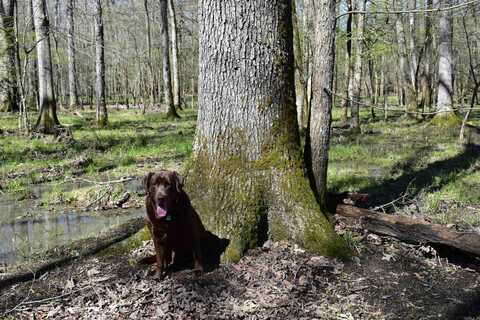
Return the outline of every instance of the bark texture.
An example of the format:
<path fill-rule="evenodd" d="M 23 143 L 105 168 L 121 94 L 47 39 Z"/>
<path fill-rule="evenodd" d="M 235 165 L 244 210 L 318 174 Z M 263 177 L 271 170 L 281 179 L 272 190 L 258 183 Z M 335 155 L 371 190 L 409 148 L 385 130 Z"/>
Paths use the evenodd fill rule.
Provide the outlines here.
<path fill-rule="evenodd" d="M 352 32 L 353 14 L 348 14 L 346 25 L 346 36 L 345 67 L 344 71 L 345 75 L 345 94 L 348 99 L 344 99 L 342 104 L 343 108 L 342 118 L 341 119 L 343 123 L 347 123 L 348 119 L 348 110 L 351 103 L 350 99 L 352 99 L 351 92 L 351 86 L 352 64 Z M 353 5 L 352 0 L 347 0 L 347 11 L 353 11 Z"/>
<path fill-rule="evenodd" d="M 55 128 L 59 123 L 56 113 L 56 101 L 54 91 L 53 74 L 49 33 L 49 21 L 46 9 L 46 4 L 45 0 L 33 0 L 33 9 L 35 29 L 36 34 L 37 50 L 38 81 L 39 91 L 39 102 L 40 112 L 35 127 L 36 131 L 47 133 L 55 133 Z"/>
<path fill-rule="evenodd" d="M 68 0 L 66 6 L 67 28 L 67 43 L 68 65 L 68 72 L 69 94 L 69 106 L 72 108 L 78 106 L 77 81 L 76 76 L 76 60 L 74 30 L 74 0 Z"/>
<path fill-rule="evenodd" d="M 96 87 L 95 85 L 96 93 L 96 119 L 98 127 L 105 127 L 108 123 L 108 117 L 105 96 L 105 74 L 104 33 L 102 10 L 101 0 L 94 0 L 95 33 L 95 41 L 96 63 Z"/>
<path fill-rule="evenodd" d="M 285 0 L 224 1 L 210 0 L 201 0 L 199 4 L 200 40 L 199 108 L 194 157 L 187 175 L 187 187 L 204 223 L 218 235 L 232 240 L 225 257 L 230 260 L 238 260 L 246 249 L 260 244 L 268 238 L 292 240 L 313 251 L 328 255 L 345 255 L 347 251 L 342 240 L 335 233 L 324 213 L 320 210 L 305 174 L 301 154 L 295 104 L 291 1 Z"/>
<path fill-rule="evenodd" d="M 436 111 L 439 112 L 438 117 L 447 117 L 451 115 L 453 111 L 453 19 L 451 11 L 442 11 L 439 20 L 439 52 L 438 75 L 438 90 Z M 440 3 L 447 5 L 451 2 L 448 1 L 443 1 Z"/>
<path fill-rule="evenodd" d="M 179 75 L 178 56 L 178 40 L 177 23 L 175 9 L 174 5 L 173 0 L 168 0 L 168 5 L 170 22 L 171 30 L 171 46 L 172 68 L 172 84 L 173 102 L 175 109 L 180 109 L 182 104 L 181 97 L 181 91 Z"/>
<path fill-rule="evenodd" d="M 355 44 L 355 61 L 351 87 L 351 93 L 350 97 L 353 101 L 352 100 L 351 113 L 351 126 L 353 129 L 360 130 L 360 117 L 359 113 L 361 94 L 363 63 L 363 40 L 364 28 L 365 16 L 361 14 L 357 16 Z M 358 0 L 358 10 L 365 11 L 366 5 L 366 0 Z"/>
<path fill-rule="evenodd" d="M 0 111 L 18 111 L 18 94 L 17 79 L 15 69 L 15 44 L 14 21 L 14 8 L 15 0 L 0 0 Z"/>
<path fill-rule="evenodd" d="M 319 202 L 326 211 L 326 196 L 328 155 L 330 136 L 332 101 L 332 92 L 335 56 L 335 27 L 336 23 L 335 14 L 336 9 L 334 0 L 321 0 L 316 3 L 314 23 L 315 29 L 313 63 L 313 68 L 314 72 L 312 82 L 313 90 L 312 103 L 310 115 L 309 132 L 307 138 L 306 148 L 307 166 L 311 163 L 311 166 L 315 188 Z"/>
<path fill-rule="evenodd" d="M 167 117 L 179 117 L 176 110 L 173 99 L 172 86 L 171 76 L 170 71 L 170 54 L 169 56 L 170 48 L 169 32 L 168 17 L 168 4 L 167 0 L 159 0 L 160 8 L 160 38 L 162 49 L 162 60 L 164 88 L 164 95 L 165 103 L 167 106 Z"/>

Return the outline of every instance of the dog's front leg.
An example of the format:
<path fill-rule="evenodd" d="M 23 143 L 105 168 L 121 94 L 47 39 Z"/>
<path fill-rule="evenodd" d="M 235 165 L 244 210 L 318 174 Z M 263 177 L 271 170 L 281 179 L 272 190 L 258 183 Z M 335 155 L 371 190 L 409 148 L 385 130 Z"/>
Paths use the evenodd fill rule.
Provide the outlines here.
<path fill-rule="evenodd" d="M 162 238 L 162 232 L 157 231 L 153 225 L 150 229 L 151 234 L 154 245 L 156 260 L 156 272 L 155 277 L 159 279 L 163 278 L 164 274 L 165 266 L 165 257 L 166 259 L 165 252 L 165 246 L 163 242 L 164 242 Z M 164 233 L 163 236 L 165 236 Z"/>

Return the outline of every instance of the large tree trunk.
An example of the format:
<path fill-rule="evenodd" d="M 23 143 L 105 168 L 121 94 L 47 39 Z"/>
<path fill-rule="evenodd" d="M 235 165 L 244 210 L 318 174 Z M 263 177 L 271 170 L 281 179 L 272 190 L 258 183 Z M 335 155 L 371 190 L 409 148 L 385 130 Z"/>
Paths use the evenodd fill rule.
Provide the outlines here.
<path fill-rule="evenodd" d="M 59 123 L 56 112 L 56 101 L 54 91 L 53 74 L 49 33 L 49 21 L 46 9 L 46 4 L 45 0 L 33 0 L 34 21 L 36 34 L 37 50 L 38 77 L 39 83 L 39 100 L 40 112 L 35 127 L 37 131 L 45 133 L 55 133 L 55 126 L 59 125 Z"/>
<path fill-rule="evenodd" d="M 331 119 L 333 77 L 335 57 L 335 17 L 336 5 L 335 0 L 324 0 L 317 2 L 315 8 L 315 16 L 314 21 L 315 29 L 313 63 L 313 77 L 312 81 L 313 92 L 309 126 L 309 131 L 307 134 L 306 153 L 307 167 L 311 166 L 314 190 L 316 191 L 319 202 L 323 210 L 326 210 L 327 174 Z"/>
<path fill-rule="evenodd" d="M 71 109 L 78 106 L 77 82 L 76 75 L 76 54 L 75 50 L 74 27 L 74 4 L 73 0 L 68 0 L 66 7 L 67 21 L 67 34 L 68 36 L 67 40 L 68 62 L 68 71 L 69 93 L 69 105 Z"/>
<path fill-rule="evenodd" d="M 0 0 L 0 111 L 18 111 L 18 94 L 17 79 L 15 69 L 15 47 L 14 16 L 15 0 Z"/>
<path fill-rule="evenodd" d="M 452 115 L 453 111 L 453 19 L 451 11 L 442 11 L 439 20 L 439 53 L 438 76 L 438 90 L 436 112 L 439 112 L 436 117 L 448 117 Z M 451 3 L 448 1 L 442 1 L 441 3 L 447 4 Z"/>
<path fill-rule="evenodd" d="M 168 20 L 168 5 L 167 0 L 159 0 L 160 6 L 160 38 L 162 49 L 162 60 L 164 88 L 164 95 L 165 103 L 167 106 L 167 117 L 179 117 L 176 110 L 173 99 L 172 86 L 170 70 L 170 58 L 169 54 L 170 50 L 169 29 Z"/>
<path fill-rule="evenodd" d="M 96 119 L 98 127 L 105 127 L 108 123 L 108 117 L 106 104 L 105 97 L 105 65 L 104 44 L 105 46 L 104 37 L 104 32 L 102 12 L 101 0 L 94 0 L 95 33 L 96 64 Z"/>
<path fill-rule="evenodd" d="M 217 234 L 232 239 L 226 254 L 228 260 L 238 260 L 247 248 L 260 244 L 269 237 L 275 239 L 290 239 L 310 250 L 327 255 L 345 255 L 347 251 L 343 241 L 335 233 L 329 221 L 318 205 L 305 175 L 301 153 L 295 103 L 291 5 L 289 0 L 220 1 L 216 0 L 201 0 L 199 4 L 200 44 L 199 108 L 194 158 L 188 173 L 187 185 L 194 204 L 202 216 L 204 223 Z"/>
<path fill-rule="evenodd" d="M 361 14 L 357 16 L 355 44 L 355 62 L 353 75 L 351 87 L 351 97 L 352 101 L 351 112 L 351 127 L 355 130 L 360 131 L 360 108 L 361 90 L 361 86 L 363 63 L 363 40 L 365 15 Z M 358 10 L 362 11 L 366 11 L 366 0 L 358 0 Z"/>
<path fill-rule="evenodd" d="M 172 68 L 172 85 L 173 101 L 175 109 L 181 109 L 182 102 L 181 99 L 181 91 L 179 75 L 178 56 L 178 41 L 177 23 L 175 9 L 174 5 L 173 0 L 168 0 L 169 16 L 170 20 L 171 32 L 171 46 Z"/>

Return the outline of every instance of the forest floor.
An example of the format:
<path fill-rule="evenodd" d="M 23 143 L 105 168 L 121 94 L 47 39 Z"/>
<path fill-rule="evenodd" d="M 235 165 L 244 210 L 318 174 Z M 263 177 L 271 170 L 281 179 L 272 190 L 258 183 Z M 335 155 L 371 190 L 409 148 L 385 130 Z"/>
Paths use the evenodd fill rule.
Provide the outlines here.
<path fill-rule="evenodd" d="M 198 278 L 186 271 L 175 274 L 162 282 L 152 280 L 150 269 L 134 264 L 139 254 L 149 248 L 145 231 L 97 256 L 83 260 L 47 274 L 33 282 L 19 284 L 0 292 L 0 315 L 14 319 L 30 318 L 33 313 L 39 318 L 132 319 L 155 316 L 168 319 L 203 318 L 219 319 L 278 319 L 461 319 L 471 313 L 480 314 L 480 279 L 479 272 L 450 263 L 432 247 L 410 245 L 367 233 L 352 222 L 338 221 L 337 227 L 357 253 L 353 260 L 345 263 L 309 255 L 299 248 L 283 243 L 269 243 L 261 249 L 251 250 L 239 263 L 222 265 L 219 269 Z M 94 205 L 97 212 L 111 208 L 126 191 L 125 183 L 99 184 L 90 181 L 138 180 L 147 172 L 162 168 L 181 170 L 182 163 L 191 154 L 195 123 L 195 112 L 191 110 L 182 113 L 182 120 L 168 121 L 156 113 L 141 114 L 139 110 L 112 110 L 108 129 L 93 128 L 94 113 L 90 111 L 76 113 L 60 112 L 60 121 L 73 129 L 74 141 L 58 141 L 50 137 L 32 138 L 20 135 L 15 131 L 17 120 L 11 116 L 0 114 L 0 192 L 27 203 L 35 196 L 31 191 L 32 185 L 48 186 L 36 202 L 39 207 L 50 208 L 53 216 L 62 208 L 85 209 L 98 194 L 107 194 Z M 351 135 L 341 129 L 334 129 L 329 163 L 329 185 L 332 192 L 357 192 L 369 194 L 367 207 L 396 214 L 404 214 L 466 230 L 480 231 L 480 159 L 478 149 L 465 149 L 457 143 L 457 130 L 436 127 L 428 123 L 400 118 L 372 121 L 366 111 L 361 135 Z M 137 191 L 123 207 L 141 207 L 143 194 Z M 338 124 L 338 113 L 334 112 L 334 126 Z M 72 188 L 74 182 L 82 183 Z"/>

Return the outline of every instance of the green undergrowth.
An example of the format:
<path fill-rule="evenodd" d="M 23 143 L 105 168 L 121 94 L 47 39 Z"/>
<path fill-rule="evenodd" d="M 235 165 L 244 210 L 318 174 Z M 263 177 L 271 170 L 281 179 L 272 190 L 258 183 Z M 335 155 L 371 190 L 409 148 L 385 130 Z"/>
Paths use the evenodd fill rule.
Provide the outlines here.
<path fill-rule="evenodd" d="M 79 111 L 80 116 L 67 112 L 60 112 L 59 117 L 61 124 L 72 129 L 74 141 L 57 141 L 52 135 L 33 139 L 16 131 L 17 123 L 16 117 L 5 113 L 0 114 L 0 127 L 4 133 L 0 135 L 0 184 L 5 192 L 15 194 L 19 199 L 28 198 L 28 190 L 34 185 L 47 183 L 53 185 L 46 194 L 42 194 L 42 202 L 48 205 L 63 200 L 67 203 L 74 202 L 82 198 L 81 192 L 72 193 L 66 179 L 68 177 L 96 180 L 113 180 L 128 176 L 141 176 L 147 171 L 162 168 L 177 168 L 191 153 L 196 120 L 196 113 L 192 110 L 187 110 L 180 113 L 183 118 L 176 120 L 169 120 L 161 113 L 148 113 L 143 116 L 139 110 L 120 110 L 110 109 L 109 114 L 109 124 L 106 128 L 98 129 L 95 124 L 95 113 L 91 111 Z"/>
<path fill-rule="evenodd" d="M 339 192 L 350 191 L 370 194 L 369 200 L 372 206 L 379 206 L 394 200 L 395 206 L 386 206 L 385 211 L 401 211 L 420 214 L 425 214 L 435 222 L 448 224 L 453 223 L 467 228 L 480 227 L 480 152 L 474 148 L 466 148 L 458 143 L 458 126 L 451 123 L 458 123 L 458 117 L 445 119 L 441 124 L 436 119 L 423 121 L 412 120 L 405 117 L 392 117 L 385 121 L 379 118 L 372 120 L 369 111 L 364 109 L 362 113 L 362 135 L 350 135 L 340 130 L 335 130 L 331 141 L 328 182 L 330 191 Z M 334 109 L 333 125 L 339 124 L 341 109 Z M 479 126 L 480 122 L 478 115 L 472 115 L 470 123 Z"/>

